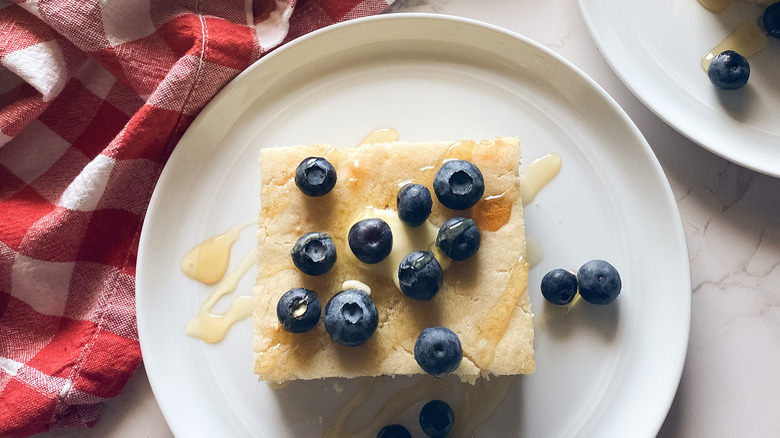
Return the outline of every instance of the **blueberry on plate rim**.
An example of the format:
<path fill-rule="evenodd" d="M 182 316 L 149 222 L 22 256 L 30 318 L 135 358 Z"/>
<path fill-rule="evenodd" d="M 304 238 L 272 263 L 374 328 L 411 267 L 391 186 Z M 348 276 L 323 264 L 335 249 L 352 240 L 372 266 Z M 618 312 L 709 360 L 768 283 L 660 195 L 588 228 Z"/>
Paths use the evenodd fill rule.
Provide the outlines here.
<path fill-rule="evenodd" d="M 780 2 L 775 2 L 766 8 L 762 16 L 762 23 L 765 30 L 769 35 L 776 38 L 780 38 Z"/>
<path fill-rule="evenodd" d="M 313 197 L 323 196 L 331 191 L 335 185 L 337 178 L 336 171 L 333 165 L 326 159 L 322 157 L 307 157 L 297 166 L 294 179 L 297 186 L 305 195 Z"/>
<path fill-rule="evenodd" d="M 291 255 L 294 265 L 302 272 L 311 276 L 316 276 L 324 274 L 331 269 L 337 259 L 336 246 L 328 233 L 310 232 L 300 237 L 294 245 L 291 251 Z"/>
<path fill-rule="evenodd" d="M 622 282 L 619 274 L 616 268 L 606 261 L 597 259 L 585 263 L 578 271 L 577 275 L 579 291 L 582 298 L 589 303 L 602 305 L 611 303 L 616 299 L 620 292 L 622 287 Z"/>
<path fill-rule="evenodd" d="M 402 425 L 398 424 L 392 424 L 385 426 L 380 430 L 376 436 L 376 438 L 411 438 L 411 435 L 407 428 Z"/>
<path fill-rule="evenodd" d="M 462 160 L 451 160 L 444 163 L 437 172 L 434 178 L 433 185 L 434 191 L 440 203 L 449 209 L 458 210 L 465 210 L 477 203 L 481 198 L 484 193 L 485 188 L 483 175 L 476 165 L 468 161 Z"/>
<path fill-rule="evenodd" d="M 399 265 L 398 273 L 399 283 L 401 290 L 405 295 L 416 300 L 428 301 L 437 294 L 443 283 L 443 271 L 441 266 L 431 251 L 415 251 L 406 255 Z"/>
<path fill-rule="evenodd" d="M 549 302 L 556 305 L 565 305 L 571 302 L 575 295 L 577 294 L 578 286 L 577 276 L 572 272 L 564 269 L 558 268 L 547 273 L 541 280 L 541 292 L 545 299 Z"/>
<path fill-rule="evenodd" d="M 453 427 L 455 419 L 453 410 L 447 403 L 441 400 L 432 400 L 424 405 L 421 410 L 419 417 L 420 426 L 427 435 L 432 438 L 442 438 L 447 436 Z"/>
<path fill-rule="evenodd" d="M 369 218 L 356 222 L 350 229 L 348 233 L 348 244 L 354 255 L 361 261 L 368 264 L 375 264 L 385 259 L 392 252 L 393 238 L 392 231 L 389 225 L 383 220 L 379 218 Z"/>
<path fill-rule="evenodd" d="M 335 294 L 326 305 L 323 320 L 326 329 L 332 340 L 346 346 L 358 346 L 367 341 L 375 332 L 378 325 L 378 314 L 377 309 L 372 299 L 366 292 L 355 289 L 348 289 Z"/>
<path fill-rule="evenodd" d="M 457 369 L 463 356 L 462 346 L 458 337 L 452 330 L 439 326 L 425 328 L 417 338 L 414 347 L 414 353 L 415 359 L 420 367 L 427 373 L 436 377 L 441 377 L 451 373 Z"/>
<path fill-rule="evenodd" d="M 479 248 L 481 240 L 480 232 L 475 222 L 471 218 L 456 217 L 446 220 L 439 230 L 436 239 L 436 244 L 443 253 L 452 260 L 461 261 L 467 259 L 476 253 Z"/>
<path fill-rule="evenodd" d="M 427 220 L 431 212 L 433 204 L 431 193 L 426 187 L 420 184 L 409 183 L 405 185 L 398 191 L 397 198 L 397 210 L 399 217 L 404 224 L 413 227 L 419 226 Z"/>
<path fill-rule="evenodd" d="M 750 75 L 750 67 L 746 58 L 742 55 L 732 50 L 726 50 L 715 56 L 710 63 L 707 72 L 709 78 L 714 85 L 719 88 L 725 90 L 732 90 L 742 88 L 747 82 Z"/>
<path fill-rule="evenodd" d="M 319 320 L 321 313 L 321 304 L 318 295 L 314 291 L 304 288 L 293 288 L 282 295 L 278 301 L 276 311 L 279 322 L 284 330 L 293 333 L 303 333 L 309 331 L 315 327 Z"/>

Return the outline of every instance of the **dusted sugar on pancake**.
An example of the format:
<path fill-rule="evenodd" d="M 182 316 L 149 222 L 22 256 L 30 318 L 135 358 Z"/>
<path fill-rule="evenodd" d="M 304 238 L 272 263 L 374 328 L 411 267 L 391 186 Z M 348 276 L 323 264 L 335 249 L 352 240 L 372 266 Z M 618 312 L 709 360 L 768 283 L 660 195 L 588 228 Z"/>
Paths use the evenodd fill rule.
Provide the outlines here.
<path fill-rule="evenodd" d="M 255 372 L 261 380 L 279 383 L 297 379 L 424 374 L 414 357 L 414 345 L 419 334 L 427 327 L 443 326 L 458 334 L 464 355 L 454 374 L 471 383 L 481 376 L 526 374 L 534 372 L 532 312 L 526 286 L 529 266 L 526 259 L 523 208 L 519 193 L 520 139 L 499 137 L 493 140 L 419 143 L 393 142 L 338 149 L 324 144 L 270 148 L 261 150 L 261 206 L 258 236 L 258 275 L 255 288 L 254 333 Z M 481 232 L 481 245 L 477 253 L 464 261 L 441 261 L 446 268 L 441 289 L 430 301 L 417 301 L 404 295 L 389 275 L 361 263 L 350 253 L 346 241 L 350 226 L 373 212 L 395 215 L 397 191 L 406 184 L 419 183 L 433 191 L 432 183 L 439 166 L 451 159 L 467 160 L 478 166 L 484 178 L 485 190 L 480 202 L 465 211 L 448 210 L 434 198 L 432 211 L 424 227 L 438 229 L 447 219 L 458 216 L 473 218 Z M 275 313 L 278 300 L 291 288 L 315 290 L 323 306 L 348 280 L 366 284 L 380 316 L 375 333 L 362 346 L 343 346 L 331 340 L 321 320 L 312 330 L 299 334 L 283 330 Z M 329 233 L 337 249 L 337 261 L 326 274 L 309 277 L 294 266 L 290 252 L 297 239 L 308 232 Z M 324 157 L 336 168 L 337 180 L 329 194 L 313 197 L 304 195 L 295 184 L 296 166 L 310 156 Z"/>

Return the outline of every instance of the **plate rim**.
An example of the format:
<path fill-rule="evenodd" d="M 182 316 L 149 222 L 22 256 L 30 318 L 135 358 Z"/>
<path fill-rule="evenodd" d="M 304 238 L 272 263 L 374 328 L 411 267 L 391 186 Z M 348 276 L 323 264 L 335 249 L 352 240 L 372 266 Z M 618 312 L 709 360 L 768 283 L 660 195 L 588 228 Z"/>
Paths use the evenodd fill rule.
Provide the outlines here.
<path fill-rule="evenodd" d="M 608 38 L 598 24 L 593 11 L 599 6 L 591 7 L 591 4 L 597 4 L 600 0 L 577 0 L 579 7 L 587 28 L 599 51 L 603 56 L 610 68 L 625 86 L 646 108 L 681 135 L 708 151 L 726 160 L 757 172 L 770 176 L 780 178 L 780 166 L 773 168 L 757 158 L 746 158 L 735 152 L 734 148 L 725 147 L 722 145 L 739 141 L 739 135 L 730 131 L 719 130 L 716 135 L 705 135 L 701 129 L 695 129 L 688 118 L 675 119 L 664 106 L 664 102 L 658 94 L 654 93 L 649 82 L 643 81 L 630 74 L 630 57 Z M 641 46 L 639 39 L 636 39 L 637 45 Z M 686 105 L 686 110 L 692 109 Z M 637 38 L 634 34 L 630 38 Z M 692 97 L 699 98 L 698 94 Z"/>
<path fill-rule="evenodd" d="M 186 143 L 188 133 L 201 123 L 208 114 L 220 105 L 220 96 L 224 96 L 241 87 L 243 82 L 257 69 L 270 62 L 281 54 L 318 37 L 323 34 L 338 31 L 344 28 L 364 25 L 376 21 L 399 20 L 434 20 L 465 24 L 480 27 L 509 36 L 542 52 L 574 73 L 603 98 L 603 102 L 621 119 L 620 124 L 631 131 L 638 141 L 636 146 L 641 146 L 650 159 L 650 163 L 655 173 L 652 177 L 661 183 L 664 197 L 673 209 L 672 213 L 676 217 L 674 233 L 676 240 L 683 243 L 680 248 L 680 255 L 685 261 L 689 260 L 685 236 L 679 211 L 670 185 L 658 160 L 649 144 L 637 126 L 615 100 L 593 79 L 565 58 L 530 38 L 502 27 L 474 19 L 444 14 L 430 13 L 397 13 L 358 18 L 319 29 L 296 39 L 262 58 L 240 73 L 217 94 L 203 109 L 194 120 L 180 140 L 178 144 Z M 145 278 L 144 260 L 147 249 L 147 226 L 156 215 L 158 200 L 168 177 L 168 164 L 187 154 L 184 147 L 176 146 L 165 166 L 156 185 L 145 216 L 138 247 L 137 279 Z M 663 423 L 677 391 L 687 354 L 687 345 L 690 332 L 690 306 L 691 302 L 690 287 L 688 287 L 688 299 L 684 301 L 685 306 L 683 310 L 684 320 L 679 321 L 686 328 L 680 339 L 681 350 L 675 356 L 679 363 L 671 377 L 674 383 L 667 394 L 666 403 L 661 407 L 663 414 L 654 423 L 656 427 L 652 432 L 657 433 Z M 140 347 L 142 352 L 149 351 L 149 335 L 142 321 L 142 316 L 146 311 L 143 305 L 145 293 L 140 281 L 136 280 L 136 304 Z M 168 425 L 175 434 L 178 429 L 171 417 L 170 411 L 158 395 L 157 372 L 150 368 L 146 369 L 152 390 Z M 686 264 L 684 269 L 687 281 L 690 286 L 690 265 Z"/>

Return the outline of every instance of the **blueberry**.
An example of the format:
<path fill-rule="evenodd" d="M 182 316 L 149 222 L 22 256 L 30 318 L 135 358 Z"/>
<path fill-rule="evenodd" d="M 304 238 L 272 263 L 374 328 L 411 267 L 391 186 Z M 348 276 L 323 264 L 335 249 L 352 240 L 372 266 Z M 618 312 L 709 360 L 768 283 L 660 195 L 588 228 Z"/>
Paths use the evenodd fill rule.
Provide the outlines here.
<path fill-rule="evenodd" d="M 464 210 L 476 204 L 480 199 L 484 193 L 484 180 L 481 172 L 475 165 L 468 161 L 460 160 L 452 160 L 444 163 L 436 173 L 433 184 L 434 191 L 440 203 L 448 208 L 456 210 Z"/>
<path fill-rule="evenodd" d="M 393 238 L 392 232 L 390 227 L 384 220 L 377 218 L 370 218 L 359 221 L 350 228 L 348 235 L 348 241 L 350 248 L 356 257 L 361 261 L 368 264 L 372 264 L 380 262 L 388 256 L 392 250 Z"/>
<path fill-rule="evenodd" d="M 708 69 L 708 76 L 713 84 L 720 89 L 731 90 L 740 88 L 746 84 L 750 75 L 750 67 L 746 58 L 733 50 L 726 50 L 713 58 Z"/>
<path fill-rule="evenodd" d="M 579 292 L 583 299 L 588 302 L 594 304 L 609 304 L 619 295 L 622 285 L 621 279 L 617 270 L 608 262 L 601 260 L 593 260 L 584 264 L 579 270 L 577 274 L 578 280 Z"/>
<path fill-rule="evenodd" d="M 392 424 L 386 426 L 382 428 L 376 436 L 376 438 L 411 438 L 410 432 L 403 426 L 399 424 Z"/>
<path fill-rule="evenodd" d="M 454 413 L 451 407 L 446 402 L 439 400 L 432 400 L 424 405 L 421 410 L 419 418 L 420 426 L 427 435 L 432 438 L 439 438 L 446 437 L 451 430 L 454 424 Z"/>
<path fill-rule="evenodd" d="M 308 157 L 301 162 L 296 169 L 295 178 L 295 183 L 305 195 L 316 197 L 325 195 L 331 191 L 335 185 L 337 178 L 336 171 L 333 165 L 323 157 Z"/>
<path fill-rule="evenodd" d="M 397 209 L 399 217 L 406 225 L 413 227 L 418 226 L 425 222 L 431 212 L 433 203 L 430 191 L 425 186 L 418 184 L 406 184 L 398 191 L 397 198 Z"/>
<path fill-rule="evenodd" d="M 436 238 L 436 244 L 450 259 L 458 261 L 467 259 L 476 253 L 479 248 L 481 240 L 480 233 L 478 228 L 473 220 L 469 218 L 456 217 L 446 221 L 440 228 Z"/>
<path fill-rule="evenodd" d="M 435 326 L 424 329 L 417 338 L 414 347 L 414 356 L 419 366 L 427 373 L 436 377 L 440 377 L 455 371 L 458 367 L 461 361 L 463 353 L 460 341 L 457 335 L 450 330 L 444 327 Z"/>
<path fill-rule="evenodd" d="M 547 301 L 553 304 L 560 305 L 564 305 L 570 303 L 576 294 L 578 288 L 576 275 L 573 273 L 564 269 L 554 269 L 546 274 L 541 281 L 541 292 Z"/>
<path fill-rule="evenodd" d="M 302 333 L 313 329 L 319 320 L 321 313 L 321 304 L 317 295 L 314 291 L 303 288 L 295 288 L 286 292 L 278 301 L 276 310 L 278 319 L 284 330 L 294 333 Z"/>
<path fill-rule="evenodd" d="M 326 304 L 324 316 L 324 325 L 331 338 L 342 345 L 351 346 L 358 346 L 367 341 L 374 333 L 378 325 L 378 313 L 375 305 L 368 293 L 355 289 L 347 289 L 336 294 Z"/>
<path fill-rule="evenodd" d="M 337 257 L 335 244 L 327 233 L 310 232 L 305 234 L 298 239 L 291 250 L 292 261 L 299 270 L 308 275 L 315 276 L 323 274 L 332 268 L 335 262 Z"/>
<path fill-rule="evenodd" d="M 441 266 L 431 251 L 414 251 L 404 257 L 399 266 L 398 273 L 400 287 L 402 292 L 407 296 L 416 300 L 429 300 L 438 293 L 443 281 L 443 271 Z"/>
<path fill-rule="evenodd" d="M 766 8 L 762 17 L 762 23 L 765 29 L 769 35 L 780 39 L 780 2 L 777 2 Z"/>

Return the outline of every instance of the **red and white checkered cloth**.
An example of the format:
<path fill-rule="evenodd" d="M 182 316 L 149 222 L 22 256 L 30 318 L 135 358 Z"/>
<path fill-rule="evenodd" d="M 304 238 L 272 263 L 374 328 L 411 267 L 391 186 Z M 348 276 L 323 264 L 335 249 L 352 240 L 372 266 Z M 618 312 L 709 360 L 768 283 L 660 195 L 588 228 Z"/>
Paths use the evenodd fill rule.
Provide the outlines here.
<path fill-rule="evenodd" d="M 141 361 L 135 317 L 134 278 L 138 239 L 147 204 L 166 159 L 199 110 L 233 77 L 272 49 L 300 35 L 332 23 L 381 12 L 393 0 L 14 0 L 0 0 L 0 436 L 23 436 L 62 426 L 93 426 L 101 402 L 118 394 Z"/>

